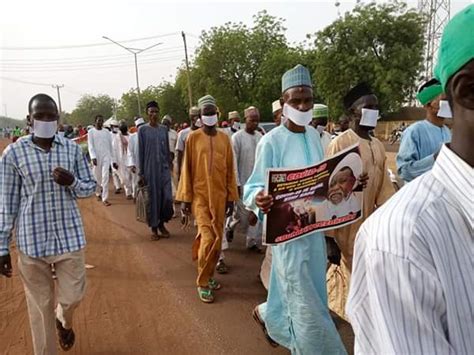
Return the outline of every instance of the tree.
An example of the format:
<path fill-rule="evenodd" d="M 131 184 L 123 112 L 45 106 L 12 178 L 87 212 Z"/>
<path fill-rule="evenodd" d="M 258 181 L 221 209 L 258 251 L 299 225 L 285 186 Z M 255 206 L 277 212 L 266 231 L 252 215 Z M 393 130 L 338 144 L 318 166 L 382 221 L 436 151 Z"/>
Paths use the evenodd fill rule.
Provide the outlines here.
<path fill-rule="evenodd" d="M 177 86 L 167 82 L 166 82 L 158 86 L 150 86 L 141 92 L 140 101 L 143 112 L 142 116 L 146 116 L 146 104 L 151 101 L 157 101 L 160 107 L 160 112 L 163 117 L 166 113 L 172 116 L 175 122 L 185 122 L 187 115 L 186 104 L 182 96 L 181 91 Z M 132 124 L 132 120 L 137 114 L 137 109 L 138 105 L 137 100 L 137 95 L 135 89 L 131 89 L 131 90 L 123 94 L 120 100 L 120 104 L 117 115 L 119 119 L 123 119 Z"/>
<path fill-rule="evenodd" d="M 115 104 L 114 99 L 107 95 L 103 95 L 103 94 L 95 96 L 86 94 L 81 97 L 78 102 L 75 108 L 67 119 L 67 123 L 74 125 L 85 125 L 93 124 L 95 116 L 100 114 L 106 119 L 110 118 L 113 114 L 113 109 Z"/>
<path fill-rule="evenodd" d="M 22 127 L 26 124 L 26 120 L 19 120 L 3 116 L 0 116 L 0 128 L 4 128 L 8 127 L 13 128 L 17 126 Z"/>
<path fill-rule="evenodd" d="M 314 36 L 314 51 L 311 55 L 314 59 L 311 66 L 314 72 L 313 76 L 317 91 L 331 110 L 333 119 L 337 119 L 343 111 L 342 98 L 350 88 L 359 82 L 364 81 L 371 85 L 379 99 L 382 110 L 386 112 L 396 110 L 413 95 L 423 61 L 423 39 L 424 17 L 412 9 L 407 9 L 407 4 L 396 2 L 377 4 L 373 3 L 358 6 L 350 13 L 346 13 L 344 18 L 337 20 Z"/>
<path fill-rule="evenodd" d="M 249 27 L 241 23 L 228 23 L 219 27 L 215 27 L 201 35 L 202 46 L 197 50 L 196 58 L 193 64 L 191 74 L 191 80 L 194 96 L 198 97 L 208 93 L 214 96 L 223 115 L 230 111 L 235 110 L 243 111 L 246 106 L 253 105 L 260 109 L 263 118 L 271 119 L 271 102 L 280 97 L 280 77 L 290 67 L 298 63 L 302 51 L 289 48 L 285 35 L 284 20 L 270 15 L 264 10 L 255 15 L 253 27 Z M 178 75 L 177 81 L 182 91 L 187 81 L 184 75 Z"/>

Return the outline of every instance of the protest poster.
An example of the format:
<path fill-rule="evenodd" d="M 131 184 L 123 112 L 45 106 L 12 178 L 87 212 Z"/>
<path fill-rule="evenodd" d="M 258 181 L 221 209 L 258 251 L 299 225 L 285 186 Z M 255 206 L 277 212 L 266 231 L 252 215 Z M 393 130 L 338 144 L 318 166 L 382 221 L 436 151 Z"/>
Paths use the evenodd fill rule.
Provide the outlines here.
<path fill-rule="evenodd" d="M 291 241 L 305 236 L 316 231 L 323 231 L 337 228 L 356 222 L 362 215 L 362 185 L 358 181 L 363 169 L 358 144 L 356 144 L 323 161 L 311 166 L 294 169 L 279 168 L 275 169 L 269 169 L 267 173 L 266 192 L 273 197 L 274 203 L 269 213 L 264 216 L 263 243 L 267 245 L 273 245 Z"/>

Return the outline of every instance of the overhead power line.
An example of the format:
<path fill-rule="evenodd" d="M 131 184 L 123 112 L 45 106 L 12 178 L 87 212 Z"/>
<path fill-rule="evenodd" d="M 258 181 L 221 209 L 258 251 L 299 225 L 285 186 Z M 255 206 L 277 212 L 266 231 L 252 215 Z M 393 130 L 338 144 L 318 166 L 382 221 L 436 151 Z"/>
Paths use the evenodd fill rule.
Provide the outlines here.
<path fill-rule="evenodd" d="M 93 61 L 99 61 L 112 59 L 129 58 L 129 55 L 125 54 L 119 54 L 115 55 L 88 56 L 57 58 L 1 58 L 0 63 L 6 63 L 6 64 L 11 62 L 20 64 L 21 63 L 31 63 L 35 64 L 38 62 L 70 62 Z M 160 49 L 159 48 L 151 50 L 149 53 L 144 53 L 143 56 L 149 56 L 158 54 L 162 54 L 175 52 L 182 51 L 182 46 L 174 46 Z"/>
<path fill-rule="evenodd" d="M 17 79 L 12 78 L 8 77 L 0 76 L 0 80 L 4 80 L 14 82 L 26 84 L 33 85 L 42 86 L 46 86 L 50 87 L 51 85 L 52 84 L 34 82 Z"/>
<path fill-rule="evenodd" d="M 68 45 L 56 46 L 34 47 L 0 47 L 0 50 L 54 50 L 67 49 L 84 48 L 106 46 L 110 46 L 112 43 L 102 42 L 97 43 L 86 44 L 76 45 Z M 165 34 L 146 37 L 126 40 L 120 41 L 123 43 L 129 43 L 160 38 L 176 35 L 181 35 L 181 32 L 174 32 L 170 33 Z"/>
<path fill-rule="evenodd" d="M 129 61 L 128 63 L 123 63 L 112 65 L 113 64 L 100 65 L 96 65 L 77 67 L 69 67 L 45 68 L 27 68 L 29 69 L 22 68 L 18 68 L 2 69 L 2 72 L 44 72 L 46 69 L 49 72 L 72 71 L 76 71 L 98 69 L 106 69 L 124 67 L 130 65 Z M 176 56 L 174 57 L 162 58 L 158 60 L 141 61 L 140 64 L 154 64 L 175 61 L 184 58 L 181 56 Z"/>
<path fill-rule="evenodd" d="M 5 69 L 10 69 L 14 68 L 23 69 L 46 68 L 61 68 L 89 66 L 96 66 L 114 64 L 122 64 L 130 62 L 130 58 L 119 58 L 121 59 L 110 58 L 109 60 L 93 61 L 86 61 L 64 62 L 50 62 L 28 63 L 4 63 L 0 61 L 1 71 Z M 156 53 L 152 55 L 144 55 L 144 60 L 156 60 L 173 57 L 177 57 L 177 52 L 183 52 L 176 49 L 175 51 L 164 53 Z"/>

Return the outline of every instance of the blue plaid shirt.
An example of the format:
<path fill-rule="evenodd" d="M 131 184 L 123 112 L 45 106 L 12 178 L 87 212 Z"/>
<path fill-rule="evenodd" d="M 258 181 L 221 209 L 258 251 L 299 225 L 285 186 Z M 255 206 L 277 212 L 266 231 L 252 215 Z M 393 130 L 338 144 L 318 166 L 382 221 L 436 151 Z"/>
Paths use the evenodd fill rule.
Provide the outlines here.
<path fill-rule="evenodd" d="M 8 146 L 0 159 L 0 255 L 5 255 L 9 253 L 9 245 L 13 229 L 16 228 L 16 240 L 17 246 L 22 253 L 32 257 L 43 257 L 73 252 L 82 249 L 85 245 L 85 239 L 82 221 L 76 199 L 88 197 L 95 193 L 96 183 L 79 145 L 56 134 L 50 151 L 46 152 L 41 148 L 34 144 L 31 135 L 20 139 L 15 143 Z M 60 185 L 53 181 L 52 172 L 57 167 L 62 167 L 73 174 L 75 178 L 74 183 L 67 187 Z"/>

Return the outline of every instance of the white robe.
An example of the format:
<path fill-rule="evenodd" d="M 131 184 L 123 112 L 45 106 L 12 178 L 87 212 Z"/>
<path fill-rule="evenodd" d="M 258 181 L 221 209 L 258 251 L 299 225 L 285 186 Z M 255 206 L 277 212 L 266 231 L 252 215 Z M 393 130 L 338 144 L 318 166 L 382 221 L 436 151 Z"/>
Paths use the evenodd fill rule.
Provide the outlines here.
<path fill-rule="evenodd" d="M 135 198 L 136 196 L 138 187 L 139 175 L 139 168 L 138 145 L 138 133 L 134 133 L 130 135 L 127 153 L 127 168 L 136 167 L 136 173 L 131 172 L 132 180 L 132 193 Z"/>
<path fill-rule="evenodd" d="M 113 135 L 113 140 L 112 142 L 115 159 L 118 165 L 117 173 L 120 180 L 121 185 L 123 185 L 127 196 L 132 196 L 132 175 L 130 169 L 128 169 L 128 159 L 127 150 L 123 150 L 122 137 L 124 137 L 128 143 L 130 136 L 126 135 L 122 135 L 122 133 L 118 133 Z"/>
<path fill-rule="evenodd" d="M 97 160 L 97 165 L 93 167 L 93 172 L 97 182 L 96 196 L 100 196 L 100 191 L 102 190 L 101 197 L 102 195 L 102 201 L 106 201 L 108 198 L 108 193 L 109 171 L 111 164 L 115 162 L 113 154 L 112 139 L 110 132 L 105 129 L 98 130 L 95 128 L 91 128 L 88 133 L 88 147 L 90 158 Z"/>

